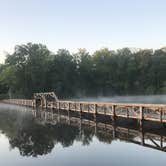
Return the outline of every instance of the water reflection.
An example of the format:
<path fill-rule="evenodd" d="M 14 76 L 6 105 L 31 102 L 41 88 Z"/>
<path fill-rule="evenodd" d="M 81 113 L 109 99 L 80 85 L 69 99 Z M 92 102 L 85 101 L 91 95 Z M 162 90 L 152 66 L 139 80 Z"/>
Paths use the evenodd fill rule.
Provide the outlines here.
<path fill-rule="evenodd" d="M 147 147 L 163 151 L 166 151 L 166 132 L 165 127 L 160 124 L 154 123 L 146 123 L 143 128 L 139 128 L 137 122 L 131 120 L 128 124 L 128 122 L 121 119 L 117 120 L 116 123 L 112 123 L 108 118 L 101 117 L 94 121 L 93 119 L 88 119 L 85 117 L 81 117 L 81 118 L 76 115 L 74 116 L 69 114 L 65 115 L 65 113 L 60 114 L 60 112 L 58 111 L 49 111 L 51 112 L 45 111 L 39 111 L 34 113 L 36 120 L 44 124 L 50 124 L 54 126 L 58 124 L 64 125 L 64 124 L 69 126 L 73 128 L 77 128 L 79 132 L 75 134 L 77 134 L 76 138 L 84 144 L 82 145 L 87 145 L 91 142 L 93 137 L 95 136 L 99 139 L 98 140 L 106 143 L 111 144 L 112 141 L 118 139 L 133 143 Z M 63 128 L 60 130 L 64 130 Z"/>
<path fill-rule="evenodd" d="M 102 142 L 109 144 L 116 140 L 126 141 L 132 143 L 147 147 L 162 151 L 166 151 L 166 133 L 165 128 L 160 126 L 156 126 L 157 129 L 151 130 L 151 124 L 147 124 L 143 129 L 138 128 L 137 123 L 132 121 L 127 124 L 120 120 L 115 123 L 111 124 L 109 119 L 100 118 L 95 121 L 89 117 L 89 119 L 85 116 L 81 118 L 76 114 L 69 114 L 66 112 L 61 112 L 57 110 L 50 110 L 45 111 L 37 110 L 32 110 L 29 108 L 18 107 L 12 108 L 4 107 L 0 112 L 0 131 L 8 137 L 11 149 L 18 148 L 21 155 L 24 156 L 31 156 L 36 157 L 40 155 L 44 155 L 48 154 L 52 151 L 56 144 L 60 143 L 63 147 L 67 147 L 72 146 L 75 141 L 81 142 L 83 146 L 87 146 L 91 144 L 94 137 L 98 139 L 101 143 Z"/>

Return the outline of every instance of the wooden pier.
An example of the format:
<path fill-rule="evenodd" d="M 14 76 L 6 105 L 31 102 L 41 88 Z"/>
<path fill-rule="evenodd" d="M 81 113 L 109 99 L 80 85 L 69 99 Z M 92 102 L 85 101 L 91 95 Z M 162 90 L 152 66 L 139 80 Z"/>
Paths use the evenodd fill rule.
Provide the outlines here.
<path fill-rule="evenodd" d="M 67 101 L 59 101 L 55 102 L 48 102 L 46 107 L 42 107 L 40 108 L 47 109 L 56 109 L 70 111 L 79 112 L 80 114 L 87 113 L 95 115 L 93 116 L 95 117 L 101 115 L 110 116 L 113 120 L 117 117 L 127 118 L 140 120 L 141 121 L 146 120 L 155 121 L 159 122 L 164 123 L 166 122 L 166 105 L 156 104 L 143 104 L 123 103 L 113 103 L 93 102 L 87 102 Z M 36 107 L 34 103 L 34 100 L 11 99 L 7 100 L 3 100 L 3 102 L 11 104 L 15 104 L 25 106 Z"/>
<path fill-rule="evenodd" d="M 37 108 L 38 107 L 44 109 L 52 109 L 65 110 L 69 112 L 72 111 L 77 112 L 81 115 L 80 116 L 84 113 L 88 114 L 92 114 L 94 116 L 94 120 L 97 116 L 103 115 L 106 116 L 110 116 L 110 117 L 113 121 L 117 118 L 119 117 L 123 118 L 134 119 L 138 120 L 141 126 L 144 120 L 160 122 L 161 123 L 165 123 L 166 121 L 166 104 L 148 104 L 128 103 L 123 103 L 103 102 L 94 102 L 74 101 L 68 101 L 58 100 L 56 96 L 53 92 L 48 92 L 50 93 L 38 93 L 34 95 L 34 99 L 32 100 L 13 99 L 3 100 L 3 102 L 12 104 L 16 104 L 20 105 L 33 107 Z"/>

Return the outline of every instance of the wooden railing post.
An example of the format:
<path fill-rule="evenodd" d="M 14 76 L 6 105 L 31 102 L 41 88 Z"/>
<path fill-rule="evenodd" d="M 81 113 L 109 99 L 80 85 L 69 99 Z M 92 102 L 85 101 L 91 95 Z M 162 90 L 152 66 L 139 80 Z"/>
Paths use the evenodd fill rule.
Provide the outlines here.
<path fill-rule="evenodd" d="M 69 108 L 68 108 L 70 112 L 70 102 L 67 104 L 69 104 Z"/>
<path fill-rule="evenodd" d="M 115 105 L 112 106 L 113 117 L 115 117 Z"/>
<path fill-rule="evenodd" d="M 58 108 L 60 111 L 60 102 L 58 102 Z"/>
<path fill-rule="evenodd" d="M 97 118 L 97 104 L 94 104 L 94 116 L 93 114 L 94 117 L 95 122 Z"/>
<path fill-rule="evenodd" d="M 139 107 L 140 115 L 139 119 L 142 120 L 143 120 L 143 107 L 141 106 Z"/>
<path fill-rule="evenodd" d="M 139 108 L 140 115 L 139 113 L 139 124 L 142 129 L 144 117 L 144 109 L 141 105 Z"/>
<path fill-rule="evenodd" d="M 97 115 L 97 111 L 98 105 L 96 104 L 94 105 L 94 109 L 95 113 L 94 111 L 95 115 Z"/>
<path fill-rule="evenodd" d="M 163 112 L 162 113 L 162 109 L 159 109 L 160 113 L 160 121 L 162 124 L 162 118 L 163 120 L 162 116 Z"/>
<path fill-rule="evenodd" d="M 75 111 L 77 111 L 76 102 L 75 103 Z"/>
<path fill-rule="evenodd" d="M 129 109 L 130 108 L 126 107 L 126 117 L 129 118 Z"/>
<path fill-rule="evenodd" d="M 82 104 L 81 103 L 79 104 L 80 108 L 80 112 L 82 112 Z"/>
<path fill-rule="evenodd" d="M 67 109 L 68 115 L 68 120 L 70 126 L 70 112 L 69 107 L 68 107 L 68 111 Z M 69 106 L 71 104 L 67 105 Z"/>

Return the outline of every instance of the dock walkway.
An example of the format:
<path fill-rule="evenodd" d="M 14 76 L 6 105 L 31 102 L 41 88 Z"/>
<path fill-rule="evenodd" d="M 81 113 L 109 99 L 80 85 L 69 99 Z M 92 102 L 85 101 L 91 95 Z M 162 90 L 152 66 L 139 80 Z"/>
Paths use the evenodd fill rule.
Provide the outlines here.
<path fill-rule="evenodd" d="M 9 104 L 15 104 L 25 106 L 35 107 L 39 107 L 43 109 L 54 109 L 70 111 L 78 112 L 81 114 L 80 115 L 84 113 L 91 114 L 96 118 L 96 117 L 101 115 L 110 116 L 113 120 L 117 117 L 127 118 L 131 119 L 135 119 L 140 121 L 140 124 L 142 124 L 142 121 L 146 120 L 159 122 L 161 123 L 165 123 L 166 121 L 166 104 L 151 104 L 131 103 L 122 103 L 102 102 L 94 102 L 74 101 L 65 101 L 61 100 L 51 101 L 45 101 L 43 105 L 41 101 L 41 103 L 37 105 L 37 103 L 35 99 L 31 100 L 15 99 L 10 99 L 6 100 L 2 101 Z"/>

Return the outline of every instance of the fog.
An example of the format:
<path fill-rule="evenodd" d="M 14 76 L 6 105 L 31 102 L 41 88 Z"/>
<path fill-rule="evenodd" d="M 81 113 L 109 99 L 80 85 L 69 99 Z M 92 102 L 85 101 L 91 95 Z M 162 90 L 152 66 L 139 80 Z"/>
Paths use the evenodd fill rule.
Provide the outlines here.
<path fill-rule="evenodd" d="M 100 96 L 96 97 L 88 97 L 76 98 L 72 98 L 72 100 L 81 101 L 91 101 L 108 102 L 114 102 L 131 103 L 147 103 L 162 104 L 166 104 L 166 95 L 141 95 L 143 96 L 139 95 L 141 96 L 116 96 L 104 97 Z"/>

